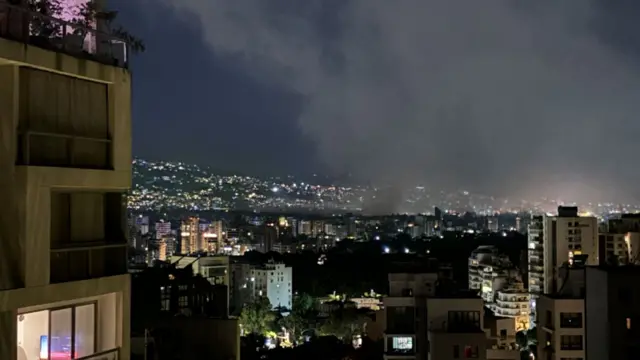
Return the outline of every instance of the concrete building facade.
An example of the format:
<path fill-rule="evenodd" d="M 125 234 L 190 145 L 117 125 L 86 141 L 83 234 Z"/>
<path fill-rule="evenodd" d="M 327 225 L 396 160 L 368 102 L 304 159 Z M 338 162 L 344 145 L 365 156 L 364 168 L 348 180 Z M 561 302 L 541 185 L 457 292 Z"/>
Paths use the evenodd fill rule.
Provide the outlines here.
<path fill-rule="evenodd" d="M 37 19 L 24 8 L 3 3 L 0 7 L 0 173 L 0 244 L 0 359 L 35 359 L 43 357 L 91 358 L 100 353 L 105 358 L 129 359 L 130 329 L 130 278 L 127 272 L 127 234 L 125 193 L 131 184 L 131 79 L 123 52 L 116 56 L 108 36 L 86 29 L 85 39 L 40 37 L 36 44 L 31 33 L 37 30 L 29 19 Z M 103 40 L 94 47 L 83 48 L 87 37 Z"/>

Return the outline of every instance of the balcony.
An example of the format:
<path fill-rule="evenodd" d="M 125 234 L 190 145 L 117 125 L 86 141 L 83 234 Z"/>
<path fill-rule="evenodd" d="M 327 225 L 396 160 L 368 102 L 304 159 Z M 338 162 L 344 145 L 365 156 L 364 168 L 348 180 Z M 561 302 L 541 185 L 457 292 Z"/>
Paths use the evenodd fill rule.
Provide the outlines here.
<path fill-rule="evenodd" d="M 50 283 L 58 283 L 83 280 L 125 274 L 127 273 L 127 251 L 128 245 L 125 243 L 117 243 L 113 244 L 105 243 L 84 243 L 58 247 L 51 249 L 50 278 Z"/>
<path fill-rule="evenodd" d="M 53 133 L 27 131 L 20 134 L 18 138 L 18 154 L 17 165 L 62 167 L 84 169 L 112 170 L 111 152 L 112 142 L 109 138 L 99 138 L 85 137 Z"/>
<path fill-rule="evenodd" d="M 126 42 L 113 36 L 103 32 L 39 13 L 22 6 L 11 5 L 5 2 L 0 2 L 0 37 L 33 46 L 56 52 L 61 52 L 76 57 L 94 61 L 104 64 L 128 69 L 129 63 L 128 58 L 129 48 Z"/>

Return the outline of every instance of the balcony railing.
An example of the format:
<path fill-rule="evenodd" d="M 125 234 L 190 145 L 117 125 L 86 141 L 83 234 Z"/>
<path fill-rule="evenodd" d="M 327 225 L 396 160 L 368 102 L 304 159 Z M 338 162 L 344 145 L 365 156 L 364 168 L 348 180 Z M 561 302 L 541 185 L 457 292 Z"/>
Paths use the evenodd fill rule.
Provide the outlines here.
<path fill-rule="evenodd" d="M 79 360 L 119 360 L 119 349 L 114 349 L 102 352 L 78 359 Z"/>
<path fill-rule="evenodd" d="M 50 278 L 50 283 L 58 283 L 90 279 L 125 274 L 127 273 L 127 253 L 128 245 L 125 243 L 117 243 L 113 244 L 103 243 L 81 243 L 63 247 L 51 248 Z"/>
<path fill-rule="evenodd" d="M 0 0 L 0 37 L 54 51 L 65 53 L 75 57 L 79 57 L 118 67 L 129 68 L 129 46 L 125 41 L 103 32 L 77 24 L 33 11 L 23 6 L 12 5 Z"/>
<path fill-rule="evenodd" d="M 18 141 L 18 154 L 17 165 L 64 167 L 107 170 L 112 169 L 111 154 L 112 143 L 110 139 L 106 138 L 92 138 L 61 134 L 28 131 L 19 134 Z"/>

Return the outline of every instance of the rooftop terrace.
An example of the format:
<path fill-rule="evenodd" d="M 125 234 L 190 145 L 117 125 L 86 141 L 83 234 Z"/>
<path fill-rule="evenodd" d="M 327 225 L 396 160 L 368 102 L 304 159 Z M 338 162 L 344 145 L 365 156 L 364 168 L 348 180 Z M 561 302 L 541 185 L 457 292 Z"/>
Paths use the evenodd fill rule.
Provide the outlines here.
<path fill-rule="evenodd" d="M 7 39 L 48 50 L 65 54 L 75 57 L 98 62 L 102 64 L 125 68 L 129 68 L 129 45 L 123 40 L 106 33 L 87 26 L 82 26 L 82 22 L 71 22 L 34 11 L 25 6 L 19 6 L 10 4 L 4 0 L 0 0 L 0 38 Z"/>

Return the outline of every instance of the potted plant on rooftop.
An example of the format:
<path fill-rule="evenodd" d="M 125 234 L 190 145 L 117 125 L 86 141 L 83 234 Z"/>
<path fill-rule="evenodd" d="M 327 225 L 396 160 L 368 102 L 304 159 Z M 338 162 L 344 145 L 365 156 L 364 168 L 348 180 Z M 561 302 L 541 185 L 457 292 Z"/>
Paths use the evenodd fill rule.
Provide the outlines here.
<path fill-rule="evenodd" d="M 106 9 L 100 6 L 97 0 L 89 0 L 73 8 L 65 8 L 61 0 L 26 0 L 25 4 L 29 11 L 38 15 L 29 16 L 29 30 L 31 41 L 35 46 L 61 46 L 68 50 L 104 57 L 109 55 L 115 62 L 113 49 L 117 46 L 124 47 L 124 42 L 133 53 L 145 51 L 144 43 L 120 26 L 113 26 L 119 12 Z M 96 34 L 90 42 L 91 48 L 85 48 L 85 42 L 89 33 Z"/>

